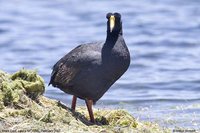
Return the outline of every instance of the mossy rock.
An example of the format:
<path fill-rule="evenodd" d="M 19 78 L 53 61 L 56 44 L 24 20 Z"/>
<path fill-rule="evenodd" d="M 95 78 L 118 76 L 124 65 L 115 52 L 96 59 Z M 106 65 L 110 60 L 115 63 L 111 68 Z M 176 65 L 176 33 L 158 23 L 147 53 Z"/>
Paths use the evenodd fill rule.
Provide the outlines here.
<path fill-rule="evenodd" d="M 48 132 L 77 133 L 81 132 L 92 133 L 125 133 L 129 132 L 148 133 L 161 133 L 170 132 L 170 130 L 159 127 L 158 125 L 153 123 L 147 124 L 137 121 L 134 117 L 124 110 L 98 110 L 94 108 L 94 115 L 96 119 L 96 124 L 89 123 L 89 118 L 87 110 L 85 107 L 77 107 L 76 112 L 73 112 L 68 108 L 64 105 L 58 101 L 47 98 L 42 96 L 45 88 L 43 79 L 38 75 L 36 71 L 23 69 L 11 75 L 4 72 L 0 71 L 0 131 L 5 130 L 9 132 L 10 131 L 16 130 L 16 132 L 24 131 L 25 132 Z"/>

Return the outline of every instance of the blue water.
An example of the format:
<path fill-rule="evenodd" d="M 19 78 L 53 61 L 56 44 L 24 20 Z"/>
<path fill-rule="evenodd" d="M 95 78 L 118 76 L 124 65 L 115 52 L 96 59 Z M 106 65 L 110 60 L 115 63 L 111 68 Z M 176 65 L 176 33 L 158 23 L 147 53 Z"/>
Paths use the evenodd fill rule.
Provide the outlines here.
<path fill-rule="evenodd" d="M 79 44 L 82 43 L 105 40 L 106 34 L 106 22 L 105 13 L 116 11 L 122 13 L 124 37 L 131 53 L 131 64 L 129 69 L 110 89 L 97 103 L 96 108 L 122 108 L 127 110 L 140 120 L 158 122 L 160 125 L 173 128 L 177 127 L 186 127 L 190 129 L 196 128 L 200 128 L 200 36 L 200 0 L 194 0 L 121 0 L 109 1 L 103 0 L 99 1 L 95 0 L 85 0 L 84 2 L 80 0 L 57 0 L 53 1 L 45 0 L 0 0 L 0 69 L 11 73 L 23 68 L 37 69 L 39 73 L 45 80 L 46 86 L 49 81 L 52 66 L 64 55 Z M 59 89 L 47 86 L 45 95 L 52 98 L 60 100 L 69 106 L 71 102 L 71 96 L 63 93 Z M 84 102 L 80 100 L 78 105 L 84 105 Z"/>

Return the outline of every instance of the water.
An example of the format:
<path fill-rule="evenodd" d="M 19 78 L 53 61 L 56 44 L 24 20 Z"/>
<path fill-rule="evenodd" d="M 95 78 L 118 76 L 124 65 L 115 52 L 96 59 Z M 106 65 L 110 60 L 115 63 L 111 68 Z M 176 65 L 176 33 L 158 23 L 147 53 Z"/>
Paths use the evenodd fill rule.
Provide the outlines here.
<path fill-rule="evenodd" d="M 23 68 L 37 69 L 40 74 L 45 80 L 46 85 L 49 81 L 51 69 L 55 62 L 72 49 L 81 43 L 105 40 L 106 28 L 106 22 L 105 13 L 116 11 L 122 13 L 124 37 L 130 50 L 132 60 L 129 70 L 123 75 L 97 103 L 96 108 L 123 108 L 128 110 L 136 117 L 141 120 L 155 121 L 164 126 L 174 128 L 177 126 L 191 129 L 200 127 L 200 60 L 200 1 L 196 0 L 137 0 L 139 1 L 125 0 L 108 1 L 86 0 L 87 1 L 75 0 L 71 1 L 61 0 L 50 1 L 46 0 L 0 0 L 0 69 L 11 73 Z M 60 100 L 69 106 L 71 97 L 56 88 L 46 86 L 45 96 Z M 84 102 L 80 100 L 78 105 L 84 105 Z"/>

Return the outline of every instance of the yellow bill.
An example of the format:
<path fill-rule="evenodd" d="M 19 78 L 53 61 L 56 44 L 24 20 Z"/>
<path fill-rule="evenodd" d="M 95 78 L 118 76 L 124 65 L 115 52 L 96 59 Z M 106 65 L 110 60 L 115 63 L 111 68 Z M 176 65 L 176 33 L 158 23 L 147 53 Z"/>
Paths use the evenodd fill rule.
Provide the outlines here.
<path fill-rule="evenodd" d="M 115 17 L 116 16 L 112 15 L 110 17 L 110 31 L 111 33 L 115 25 Z"/>

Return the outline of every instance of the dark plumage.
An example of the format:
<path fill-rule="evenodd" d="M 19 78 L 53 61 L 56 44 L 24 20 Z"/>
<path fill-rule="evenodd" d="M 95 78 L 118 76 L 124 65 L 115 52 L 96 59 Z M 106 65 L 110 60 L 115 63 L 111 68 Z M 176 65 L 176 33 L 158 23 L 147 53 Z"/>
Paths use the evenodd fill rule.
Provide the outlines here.
<path fill-rule="evenodd" d="M 56 63 L 53 67 L 53 71 L 51 75 L 51 79 L 49 84 L 51 84 L 55 87 L 59 88 L 63 91 L 70 94 L 74 95 L 72 104 L 72 108 L 75 109 L 76 101 L 76 97 L 86 100 L 86 102 L 90 116 L 91 121 L 94 122 L 92 111 L 91 104 L 99 100 L 103 95 L 125 72 L 128 68 L 130 64 L 130 56 L 129 52 L 122 35 L 122 28 L 121 15 L 118 13 L 108 13 L 106 17 L 108 18 L 107 25 L 107 37 L 104 43 L 99 42 L 93 43 L 84 44 L 80 45 L 67 54 Z"/>

